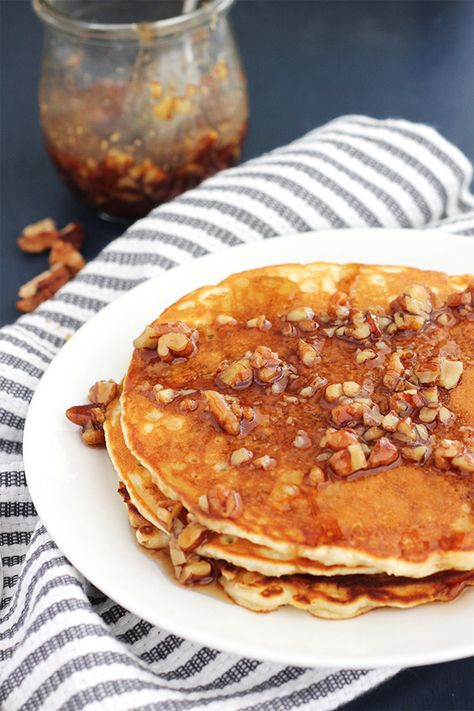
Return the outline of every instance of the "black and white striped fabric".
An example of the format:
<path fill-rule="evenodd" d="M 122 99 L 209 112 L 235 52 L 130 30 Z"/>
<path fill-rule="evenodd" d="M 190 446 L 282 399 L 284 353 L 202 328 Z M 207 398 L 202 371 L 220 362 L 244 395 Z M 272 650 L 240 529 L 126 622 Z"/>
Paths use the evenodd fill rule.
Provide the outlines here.
<path fill-rule="evenodd" d="M 394 674 L 398 670 L 314 670 L 287 667 L 232 656 L 181 639 L 141 620 L 91 587 L 62 555 L 37 517 L 25 483 L 22 458 L 22 434 L 28 404 L 42 374 L 65 340 L 107 303 L 145 279 L 203 254 L 281 234 L 343 227 L 440 227 L 449 232 L 474 236 L 474 199 L 469 190 L 473 169 L 462 153 L 429 127 L 397 120 L 377 121 L 361 116 L 346 116 L 332 122 L 289 145 L 219 175 L 134 224 L 123 236 L 111 244 L 53 299 L 0 332 L 0 541 L 4 570 L 3 600 L 0 615 L 0 707 L 7 710 L 154 709 L 177 711 L 188 709 L 273 711 L 334 709 Z"/>

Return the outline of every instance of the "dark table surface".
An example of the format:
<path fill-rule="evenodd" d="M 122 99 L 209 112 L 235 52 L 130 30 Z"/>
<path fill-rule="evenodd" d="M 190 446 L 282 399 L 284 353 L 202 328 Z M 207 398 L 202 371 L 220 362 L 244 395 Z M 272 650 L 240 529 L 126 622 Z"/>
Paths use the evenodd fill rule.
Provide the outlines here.
<path fill-rule="evenodd" d="M 288 141 L 338 115 L 346 113 L 363 113 L 378 117 L 396 116 L 432 124 L 474 160 L 474 4 L 473 0 L 239 0 L 232 13 L 234 28 L 249 81 L 251 112 L 250 130 L 243 158 L 253 157 Z M 81 204 L 63 186 L 48 161 L 39 130 L 36 99 L 40 62 L 42 29 L 27 0 L 0 0 L 1 24 L 1 49 L 0 302 L 0 324 L 16 319 L 15 302 L 18 287 L 46 267 L 46 256 L 21 254 L 14 240 L 24 225 L 50 215 L 61 225 L 75 219 L 84 223 L 88 237 L 84 252 L 88 260 L 124 229 L 120 225 L 103 222 Z M 463 711 L 474 709 L 474 659 L 405 670 L 388 682 L 344 707 L 348 710 L 380 711 L 384 710 Z"/>

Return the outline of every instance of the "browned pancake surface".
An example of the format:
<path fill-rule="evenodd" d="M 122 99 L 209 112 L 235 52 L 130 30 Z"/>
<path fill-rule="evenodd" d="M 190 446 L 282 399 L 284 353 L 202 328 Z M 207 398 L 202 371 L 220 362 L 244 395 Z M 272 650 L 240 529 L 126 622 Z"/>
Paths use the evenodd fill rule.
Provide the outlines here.
<path fill-rule="evenodd" d="M 454 567 L 464 569 L 474 567 L 474 477 L 401 460 L 387 469 L 359 472 L 346 479 L 331 476 L 320 486 L 308 483 L 307 474 L 315 463 L 320 438 L 328 426 L 328 409 L 319 398 L 299 398 L 299 391 L 317 374 L 332 383 L 353 380 L 359 383 L 369 380 L 375 388 L 374 401 L 383 405 L 383 393 L 377 396 L 382 370 L 355 361 L 357 344 L 337 338 L 327 338 L 320 362 L 310 369 L 303 366 L 296 356 L 296 337 L 281 335 L 282 316 L 298 306 L 310 306 L 315 312 L 325 311 L 334 291 L 347 291 L 352 305 L 362 308 L 384 307 L 409 284 L 420 283 L 429 287 L 443 299 L 455 289 L 465 288 L 470 277 L 448 277 L 444 274 L 399 267 L 316 265 L 271 267 L 229 277 L 216 287 L 205 287 L 181 299 L 162 314 L 156 324 L 182 320 L 199 330 L 199 349 L 190 359 L 170 364 L 161 362 L 150 350 L 135 350 L 124 385 L 122 422 L 127 443 L 134 455 L 149 469 L 166 495 L 180 500 L 202 523 L 214 530 L 234 534 L 277 549 L 287 554 L 317 559 L 327 564 L 378 564 L 380 569 L 399 574 L 426 575 L 438 569 Z M 461 438 L 465 427 L 474 427 L 474 321 L 463 320 L 448 328 L 434 325 L 425 335 L 403 332 L 389 339 L 391 347 L 412 348 L 422 358 L 441 354 L 464 361 L 463 381 L 444 402 L 457 416 L 453 424 L 437 427 L 437 437 Z M 175 389 L 217 390 L 227 395 L 237 395 L 241 404 L 258 410 L 258 424 L 250 432 L 236 436 L 223 432 L 206 412 L 204 398 L 200 397 L 198 410 L 184 413 L 175 402 L 160 407 L 149 394 L 149 387 L 156 384 Z M 216 374 L 221 362 L 237 360 L 264 344 L 297 369 L 298 379 L 281 395 L 255 383 L 239 392 L 216 385 Z M 221 491 L 238 493 L 241 505 L 231 514 L 202 506 L 202 497 Z M 252 463 L 239 467 L 228 464 L 231 453 L 242 446 L 253 452 L 253 460 L 267 454 L 277 465 L 268 471 L 256 468 Z M 273 326 L 267 331 L 247 328 L 246 321 L 264 313 Z M 299 430 L 305 430 L 312 444 L 308 449 L 297 449 L 293 443 Z M 216 318 L 224 313 L 237 319 L 237 325 L 216 326 Z"/>

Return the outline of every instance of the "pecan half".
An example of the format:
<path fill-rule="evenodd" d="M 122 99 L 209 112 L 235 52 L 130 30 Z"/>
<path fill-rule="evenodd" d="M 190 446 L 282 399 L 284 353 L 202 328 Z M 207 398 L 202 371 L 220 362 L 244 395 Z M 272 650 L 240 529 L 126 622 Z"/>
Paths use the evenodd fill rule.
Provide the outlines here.
<path fill-rule="evenodd" d="M 81 435 L 84 442 L 91 446 L 105 443 L 103 427 L 105 417 L 104 406 L 99 404 L 91 404 L 89 405 L 82 405 L 70 407 L 66 412 L 66 417 L 73 423 L 81 427 L 82 431 Z"/>
<path fill-rule="evenodd" d="M 69 223 L 63 228 L 59 232 L 59 239 L 65 243 L 69 244 L 77 250 L 81 248 L 84 241 L 84 230 L 82 224 L 78 223 Z"/>
<path fill-rule="evenodd" d="M 85 265 L 85 260 L 77 249 L 71 244 L 60 239 L 56 239 L 52 246 L 49 258 L 49 263 L 52 267 L 57 264 L 63 265 L 69 268 L 72 274 L 77 274 Z"/>
<path fill-rule="evenodd" d="M 21 287 L 19 291 L 19 299 L 16 304 L 18 310 L 22 312 L 30 312 L 36 309 L 41 303 L 54 295 L 62 286 L 68 282 L 71 277 L 71 273 L 68 268 L 60 264 L 56 264 L 49 270 L 42 273 Z"/>
<path fill-rule="evenodd" d="M 17 243 L 21 250 L 28 253 L 38 253 L 49 249 L 58 236 L 58 231 L 55 223 L 50 217 L 27 226 L 23 230 L 17 241 Z"/>

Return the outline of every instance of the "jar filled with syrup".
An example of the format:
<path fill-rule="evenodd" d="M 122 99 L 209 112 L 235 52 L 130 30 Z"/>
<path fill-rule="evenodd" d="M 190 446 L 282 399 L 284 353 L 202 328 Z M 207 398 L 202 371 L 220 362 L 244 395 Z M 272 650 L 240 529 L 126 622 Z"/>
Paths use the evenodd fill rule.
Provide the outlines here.
<path fill-rule="evenodd" d="M 46 29 L 39 97 L 41 123 L 47 150 L 56 168 L 69 186 L 104 217 L 130 219 L 142 216 L 158 205 L 197 185 L 206 178 L 238 162 L 246 132 L 248 109 L 246 84 L 228 20 L 228 12 L 234 0 L 215 0 L 182 15 L 183 3 L 177 0 L 133 0 L 32 0 L 35 10 L 45 23 Z"/>

